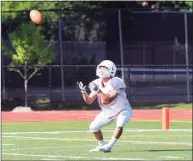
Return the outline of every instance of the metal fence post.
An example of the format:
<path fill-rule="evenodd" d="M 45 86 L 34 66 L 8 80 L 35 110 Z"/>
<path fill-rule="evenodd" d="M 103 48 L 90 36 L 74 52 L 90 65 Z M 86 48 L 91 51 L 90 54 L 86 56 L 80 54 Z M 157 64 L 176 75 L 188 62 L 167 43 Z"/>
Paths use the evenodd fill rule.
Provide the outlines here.
<path fill-rule="evenodd" d="M 50 110 L 52 110 L 52 67 L 50 64 L 49 69 L 49 86 L 50 100 Z"/>
<path fill-rule="evenodd" d="M 64 69 L 62 68 L 64 68 L 63 64 L 63 60 L 62 45 L 62 33 L 61 24 L 62 26 L 61 17 L 61 12 L 59 9 L 58 14 L 58 35 L 59 41 L 58 39 L 59 43 L 58 41 L 59 45 L 59 51 L 60 55 L 61 69 L 61 79 L 62 93 L 62 99 L 64 102 Z"/>
<path fill-rule="evenodd" d="M 132 67 L 128 66 L 127 69 L 128 67 L 128 97 L 130 103 L 131 101 L 131 72 L 130 68 Z"/>
<path fill-rule="evenodd" d="M 118 10 L 118 20 L 119 32 L 119 36 L 120 50 L 121 65 L 122 66 L 121 69 L 122 74 L 122 78 L 125 82 L 124 71 L 124 66 L 123 68 L 124 63 L 123 48 L 122 36 L 122 32 L 121 17 L 121 12 L 122 11 Z"/>
<path fill-rule="evenodd" d="M 186 72 L 187 86 L 187 100 L 189 103 L 190 99 L 190 89 L 189 74 L 189 65 L 188 50 L 188 33 L 187 22 L 188 24 L 187 19 L 187 10 L 185 10 L 184 15 L 184 20 L 185 34 L 185 51 L 186 65 Z"/>

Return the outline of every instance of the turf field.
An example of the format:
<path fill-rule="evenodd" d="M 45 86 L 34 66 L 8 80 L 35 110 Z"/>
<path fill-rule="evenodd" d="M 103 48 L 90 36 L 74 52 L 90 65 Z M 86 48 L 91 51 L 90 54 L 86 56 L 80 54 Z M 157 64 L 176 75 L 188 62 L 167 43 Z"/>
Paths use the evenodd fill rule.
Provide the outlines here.
<path fill-rule="evenodd" d="M 89 150 L 96 147 L 97 143 L 94 138 L 94 136 L 90 133 L 88 128 L 90 122 L 84 121 L 80 121 L 76 122 L 31 122 L 9 123 L 2 123 L 2 160 L 192 160 L 192 121 L 172 121 L 170 125 L 171 130 L 167 131 L 161 130 L 161 121 L 130 121 L 126 126 L 122 136 L 110 153 L 97 152 L 89 153 Z M 104 137 L 107 141 L 111 138 L 115 123 L 112 123 L 104 128 Z"/>

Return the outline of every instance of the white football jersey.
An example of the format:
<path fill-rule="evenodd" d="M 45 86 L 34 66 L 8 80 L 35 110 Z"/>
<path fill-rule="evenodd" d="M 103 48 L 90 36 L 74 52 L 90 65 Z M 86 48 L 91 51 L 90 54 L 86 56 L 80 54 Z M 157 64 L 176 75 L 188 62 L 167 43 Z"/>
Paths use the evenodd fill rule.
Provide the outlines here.
<path fill-rule="evenodd" d="M 115 113 L 120 111 L 124 109 L 130 109 L 131 111 L 131 108 L 127 98 L 126 99 L 126 95 L 125 90 L 126 86 L 123 80 L 117 77 L 112 77 L 107 83 L 105 87 L 102 86 L 102 79 L 100 79 L 100 78 L 93 81 L 93 83 L 95 83 L 104 94 L 107 94 L 113 91 L 117 91 L 118 92 L 118 96 L 112 102 L 108 104 L 103 104 L 99 102 L 101 102 L 99 96 L 97 96 L 98 101 L 100 106 L 102 110 L 109 111 L 109 109 L 111 113 Z"/>

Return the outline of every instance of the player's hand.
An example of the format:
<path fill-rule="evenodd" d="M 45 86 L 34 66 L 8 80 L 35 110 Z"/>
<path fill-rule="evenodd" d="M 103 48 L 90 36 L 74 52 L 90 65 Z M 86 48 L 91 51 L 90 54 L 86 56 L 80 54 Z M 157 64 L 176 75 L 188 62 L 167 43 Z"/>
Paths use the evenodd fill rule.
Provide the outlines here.
<path fill-rule="evenodd" d="M 95 92 L 99 93 L 100 91 L 100 90 L 96 84 L 92 82 L 90 82 L 88 88 L 89 86 L 89 89 L 93 92 Z"/>
<path fill-rule="evenodd" d="M 81 82 L 77 82 L 77 84 L 80 89 L 82 93 L 86 92 L 86 86 L 82 84 L 84 83 Z"/>

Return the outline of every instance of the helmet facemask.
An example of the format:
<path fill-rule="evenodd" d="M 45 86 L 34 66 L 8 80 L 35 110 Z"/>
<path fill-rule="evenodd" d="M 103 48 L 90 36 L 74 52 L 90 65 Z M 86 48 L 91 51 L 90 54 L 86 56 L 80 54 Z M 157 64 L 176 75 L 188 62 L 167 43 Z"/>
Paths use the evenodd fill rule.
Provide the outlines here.
<path fill-rule="evenodd" d="M 98 65 L 96 70 L 96 74 L 98 77 L 103 79 L 104 78 L 111 78 L 115 76 L 116 71 L 116 67 L 114 63 L 112 61 L 108 60 L 105 60 L 103 61 Z"/>
<path fill-rule="evenodd" d="M 107 67 L 103 66 L 98 66 L 97 69 L 97 75 L 101 78 L 109 78 L 110 77 L 109 73 L 109 69 Z"/>

